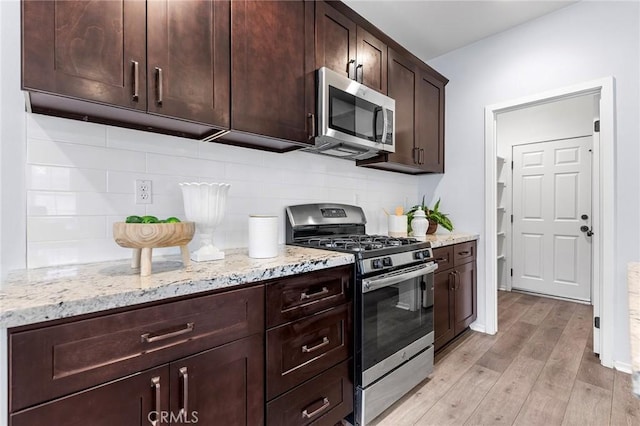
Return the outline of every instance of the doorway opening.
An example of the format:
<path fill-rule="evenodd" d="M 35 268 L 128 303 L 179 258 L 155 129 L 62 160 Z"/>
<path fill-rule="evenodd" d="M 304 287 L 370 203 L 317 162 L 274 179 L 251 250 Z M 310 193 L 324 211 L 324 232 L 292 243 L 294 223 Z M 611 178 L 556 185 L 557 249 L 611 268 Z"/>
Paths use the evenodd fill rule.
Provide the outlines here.
<path fill-rule="evenodd" d="M 613 310 L 613 293 L 610 286 L 603 286 L 604 278 L 613 276 L 614 244 L 613 240 L 614 220 L 613 184 L 614 166 L 614 81 L 611 77 L 485 107 L 485 244 L 486 256 L 485 275 L 486 291 L 485 304 L 486 320 L 485 331 L 493 335 L 498 329 L 497 315 L 498 281 L 501 275 L 512 268 L 500 270 L 499 249 L 503 252 L 505 244 L 500 235 L 498 226 L 506 222 L 510 224 L 510 217 L 501 218 L 495 211 L 501 207 L 498 203 L 505 192 L 498 181 L 499 173 L 506 168 L 511 169 L 511 163 L 500 164 L 503 157 L 498 150 L 498 118 L 500 114 L 587 95 L 593 96 L 597 103 L 596 109 L 599 113 L 599 132 L 594 134 L 592 152 L 592 210 L 588 220 L 591 232 L 592 260 L 590 268 L 592 283 L 591 299 L 594 319 L 601 323 L 603 328 L 594 328 L 594 352 L 599 353 L 601 364 L 608 367 L 613 367 L 613 328 L 611 322 L 604 320 L 600 322 L 600 318 L 611 318 Z"/>

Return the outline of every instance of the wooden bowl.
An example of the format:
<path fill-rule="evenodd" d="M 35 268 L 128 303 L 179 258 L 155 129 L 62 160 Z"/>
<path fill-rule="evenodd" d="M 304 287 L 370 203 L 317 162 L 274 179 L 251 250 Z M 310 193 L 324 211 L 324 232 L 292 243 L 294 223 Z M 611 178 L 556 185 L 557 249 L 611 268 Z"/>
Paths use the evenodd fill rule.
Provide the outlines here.
<path fill-rule="evenodd" d="M 117 222 L 113 224 L 113 232 L 114 238 L 117 244 L 123 247 L 130 248 L 156 248 L 187 245 L 192 239 L 195 231 L 195 222 L 163 223 L 133 223 Z"/>
<path fill-rule="evenodd" d="M 131 265 L 132 268 L 140 268 L 140 276 L 147 276 L 151 274 L 151 270 L 152 248 L 180 246 L 184 267 L 190 264 L 189 252 L 187 245 L 192 239 L 195 231 L 195 222 L 163 223 L 133 223 L 117 222 L 113 224 L 113 235 L 116 243 L 122 247 L 134 249 Z"/>

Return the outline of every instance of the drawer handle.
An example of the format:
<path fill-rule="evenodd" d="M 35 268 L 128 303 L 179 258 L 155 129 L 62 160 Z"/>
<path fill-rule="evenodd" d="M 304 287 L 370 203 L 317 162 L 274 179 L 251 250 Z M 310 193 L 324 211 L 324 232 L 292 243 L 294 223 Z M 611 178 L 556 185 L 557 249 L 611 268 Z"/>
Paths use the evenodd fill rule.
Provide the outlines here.
<path fill-rule="evenodd" d="M 144 343 L 151 343 L 167 339 L 191 332 L 194 330 L 194 322 L 188 322 L 185 327 L 178 330 L 169 332 L 165 334 L 145 333 L 141 335 L 141 341 Z"/>
<path fill-rule="evenodd" d="M 187 367 L 180 367 L 179 372 L 182 383 L 182 405 L 181 412 L 186 415 L 188 412 L 188 394 L 189 390 L 188 377 L 188 372 Z"/>
<path fill-rule="evenodd" d="M 457 254 L 465 256 L 470 254 L 470 251 L 462 251 Z"/>
<path fill-rule="evenodd" d="M 301 293 L 300 298 L 301 301 L 316 297 L 325 295 L 329 293 L 329 291 L 327 287 L 322 287 L 322 289 L 321 290 L 316 292 L 310 293 L 305 292 Z"/>
<path fill-rule="evenodd" d="M 159 424 L 161 411 L 161 396 L 160 377 L 156 376 L 151 379 L 151 386 L 154 390 L 155 402 L 155 407 L 156 419 L 154 420 L 149 419 L 151 425 L 155 426 Z"/>
<path fill-rule="evenodd" d="M 436 262 L 443 262 L 448 260 L 447 258 L 443 257 L 435 259 Z"/>
<path fill-rule="evenodd" d="M 303 410 L 302 413 L 302 417 L 308 419 L 309 419 L 317 415 L 328 408 L 329 408 L 330 404 L 328 398 L 323 398 L 322 400 L 323 404 L 319 408 L 315 410 L 310 413 L 309 414 L 308 409 Z"/>
<path fill-rule="evenodd" d="M 302 346 L 301 350 L 302 350 L 303 353 L 310 353 L 319 349 L 329 344 L 329 338 L 325 336 L 324 338 L 323 336 L 322 342 L 314 346 L 310 347 L 306 345 Z"/>

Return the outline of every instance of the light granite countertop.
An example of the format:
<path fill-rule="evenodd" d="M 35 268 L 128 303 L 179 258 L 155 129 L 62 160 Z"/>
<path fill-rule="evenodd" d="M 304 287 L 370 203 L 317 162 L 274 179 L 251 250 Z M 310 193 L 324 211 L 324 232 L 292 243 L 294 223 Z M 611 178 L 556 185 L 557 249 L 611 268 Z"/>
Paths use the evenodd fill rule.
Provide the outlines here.
<path fill-rule="evenodd" d="M 282 245 L 279 249 L 279 256 L 268 259 L 249 259 L 247 249 L 226 250 L 226 259 L 199 263 L 193 262 L 189 268 L 184 268 L 179 258 L 154 259 L 152 276 L 140 277 L 139 270 L 130 269 L 130 261 L 126 260 L 25 270 L 11 273 L 6 281 L 0 285 L 0 327 L 12 327 L 100 311 L 245 284 L 354 263 L 354 254 Z"/>
<path fill-rule="evenodd" d="M 461 243 L 476 240 L 479 238 L 479 234 L 463 233 L 453 232 L 455 233 L 429 234 L 426 237 L 426 241 L 430 242 L 432 248 L 434 248 Z"/>

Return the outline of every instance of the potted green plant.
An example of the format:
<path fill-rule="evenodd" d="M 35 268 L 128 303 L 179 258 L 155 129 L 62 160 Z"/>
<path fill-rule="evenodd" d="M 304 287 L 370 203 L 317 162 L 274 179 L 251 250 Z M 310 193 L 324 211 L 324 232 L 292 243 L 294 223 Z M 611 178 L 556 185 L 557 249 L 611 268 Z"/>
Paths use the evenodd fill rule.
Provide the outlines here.
<path fill-rule="evenodd" d="M 429 222 L 429 227 L 426 234 L 432 234 L 436 232 L 438 225 L 439 225 L 451 232 L 454 228 L 453 224 L 446 214 L 439 211 L 440 203 L 440 198 L 434 205 L 432 209 L 425 205 L 425 197 L 423 196 L 421 204 L 413 206 L 407 213 L 408 228 L 408 232 L 411 233 L 411 221 L 416 210 L 421 209 L 425 211 L 425 215 Z"/>

